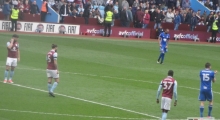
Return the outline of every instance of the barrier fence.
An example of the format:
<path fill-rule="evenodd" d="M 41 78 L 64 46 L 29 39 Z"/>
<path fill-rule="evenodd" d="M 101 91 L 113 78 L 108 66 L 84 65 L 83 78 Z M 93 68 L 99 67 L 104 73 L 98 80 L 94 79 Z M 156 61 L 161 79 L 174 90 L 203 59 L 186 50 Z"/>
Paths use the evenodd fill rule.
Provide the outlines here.
<path fill-rule="evenodd" d="M 78 35 L 83 34 L 97 36 L 102 36 L 104 31 L 104 26 L 96 25 L 84 25 L 64 24 L 47 23 L 35 22 L 30 22 L 18 21 L 17 27 L 18 29 L 16 30 L 23 32 L 33 32 L 52 33 L 58 33 L 67 34 Z M 111 37 L 124 37 L 128 36 L 130 38 L 137 38 L 145 40 L 154 39 L 156 38 L 156 31 L 152 29 L 129 28 L 121 27 L 113 27 L 111 31 Z M 195 32 L 190 31 L 178 30 L 179 31 L 170 30 L 170 34 L 171 40 L 174 40 L 175 38 L 179 40 L 193 41 L 197 39 L 204 42 L 211 36 L 211 33 L 204 32 L 200 31 L 193 31 Z M 6 21 L 0 20 L 0 30 L 9 30 L 11 27 L 11 23 L 10 21 Z M 217 37 L 217 42 L 220 42 L 220 34 L 218 34 Z"/>

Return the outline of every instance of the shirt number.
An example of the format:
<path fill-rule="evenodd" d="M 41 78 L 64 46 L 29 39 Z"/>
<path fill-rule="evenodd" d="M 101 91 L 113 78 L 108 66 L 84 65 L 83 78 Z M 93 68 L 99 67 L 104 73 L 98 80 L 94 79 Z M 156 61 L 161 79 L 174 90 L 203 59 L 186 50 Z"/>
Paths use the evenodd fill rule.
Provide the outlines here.
<path fill-rule="evenodd" d="M 163 82 L 164 88 L 162 89 L 166 89 L 169 90 L 173 84 L 173 82 L 169 82 L 165 81 Z"/>
<path fill-rule="evenodd" d="M 49 54 L 47 57 L 47 61 L 50 62 L 51 62 L 51 59 Z"/>
<path fill-rule="evenodd" d="M 210 79 L 209 74 L 203 74 L 203 81 L 209 81 Z"/>

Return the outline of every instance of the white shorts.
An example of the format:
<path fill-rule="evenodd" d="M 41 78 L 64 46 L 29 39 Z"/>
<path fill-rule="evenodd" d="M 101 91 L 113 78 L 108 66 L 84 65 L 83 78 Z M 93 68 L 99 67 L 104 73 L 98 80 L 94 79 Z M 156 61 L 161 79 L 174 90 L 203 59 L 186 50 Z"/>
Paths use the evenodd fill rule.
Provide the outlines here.
<path fill-rule="evenodd" d="M 59 74 L 57 74 L 57 70 L 49 70 L 47 69 L 46 73 L 47 71 L 47 77 L 58 78 L 59 78 Z"/>
<path fill-rule="evenodd" d="M 7 66 L 11 66 L 16 67 L 17 65 L 17 58 L 13 58 L 7 57 L 6 64 Z"/>
<path fill-rule="evenodd" d="M 161 109 L 168 110 L 170 110 L 171 106 L 172 99 L 166 97 L 162 97 L 161 102 Z"/>

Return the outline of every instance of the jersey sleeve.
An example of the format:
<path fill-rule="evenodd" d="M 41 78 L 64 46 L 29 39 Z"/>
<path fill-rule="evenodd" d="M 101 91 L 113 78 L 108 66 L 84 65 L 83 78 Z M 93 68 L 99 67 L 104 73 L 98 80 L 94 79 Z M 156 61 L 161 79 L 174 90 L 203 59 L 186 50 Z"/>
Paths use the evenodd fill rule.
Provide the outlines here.
<path fill-rule="evenodd" d="M 174 94 L 174 99 L 177 100 L 177 81 L 175 79 L 173 92 Z"/>
<path fill-rule="evenodd" d="M 54 53 L 53 56 L 54 59 L 57 59 L 58 55 L 57 53 Z"/>
<path fill-rule="evenodd" d="M 7 42 L 6 46 L 8 47 L 10 44 L 10 42 Z"/>
<path fill-rule="evenodd" d="M 158 88 L 157 93 L 156 99 L 159 99 L 160 94 L 162 87 L 162 81 L 161 81 Z"/>
<path fill-rule="evenodd" d="M 168 34 L 168 39 L 167 37 L 168 41 L 170 38 L 170 34 Z"/>

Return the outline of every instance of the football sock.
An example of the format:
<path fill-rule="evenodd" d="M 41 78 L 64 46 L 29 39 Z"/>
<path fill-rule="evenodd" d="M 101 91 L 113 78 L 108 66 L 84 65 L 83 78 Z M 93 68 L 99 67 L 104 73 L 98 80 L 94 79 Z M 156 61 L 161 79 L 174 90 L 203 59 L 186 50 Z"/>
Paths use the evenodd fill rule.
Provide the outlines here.
<path fill-rule="evenodd" d="M 51 92 L 53 93 L 54 89 L 57 87 L 58 83 L 56 82 L 54 82 L 52 87 L 50 91 Z"/>
<path fill-rule="evenodd" d="M 204 106 L 200 106 L 200 117 L 203 117 Z"/>
<path fill-rule="evenodd" d="M 162 53 L 161 62 L 162 63 L 163 63 L 165 55 L 166 54 Z"/>
<path fill-rule="evenodd" d="M 48 91 L 50 92 L 52 84 L 50 83 L 48 83 Z"/>
<path fill-rule="evenodd" d="M 208 109 L 209 107 L 208 116 L 211 116 L 212 109 L 212 105 L 209 105 Z"/>
<path fill-rule="evenodd" d="M 14 76 L 14 71 L 10 71 L 10 75 L 9 80 L 12 80 L 13 74 Z"/>
<path fill-rule="evenodd" d="M 5 79 L 6 81 L 8 77 L 8 72 L 10 71 L 6 70 L 5 71 L 4 75 Z"/>
<path fill-rule="evenodd" d="M 161 58 L 163 53 L 160 53 L 158 60 L 158 62 L 159 62 Z"/>
<path fill-rule="evenodd" d="M 166 120 L 167 117 L 167 113 L 164 112 L 162 115 L 162 120 Z"/>

